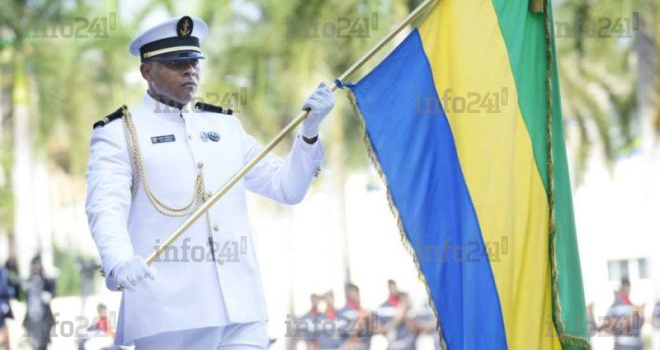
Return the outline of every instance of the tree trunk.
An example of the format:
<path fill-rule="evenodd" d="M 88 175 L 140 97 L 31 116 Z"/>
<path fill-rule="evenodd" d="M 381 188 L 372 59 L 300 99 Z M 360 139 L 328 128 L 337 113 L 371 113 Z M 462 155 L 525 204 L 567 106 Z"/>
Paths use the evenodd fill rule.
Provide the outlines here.
<path fill-rule="evenodd" d="M 4 126 L 4 112 L 5 102 L 3 97 L 4 89 L 3 85 L 0 84 L 0 146 L 2 150 L 0 154 L 0 160 L 4 160 L 6 150 L 5 145 L 6 140 Z M 14 251 L 13 247 L 10 244 L 9 232 L 4 222 L 0 227 L 0 256 L 4 257 L 8 257 L 10 252 Z M 8 183 L 7 173 L 3 161 L 0 161 L 0 193 L 5 192 L 3 191 L 11 185 Z M 4 215 L 5 211 L 11 212 L 7 207 L 12 205 L 6 202 L 0 197 L 0 208 L 2 208 L 2 213 L 0 214 L 0 218 L 5 219 Z M 1 265 L 5 261 L 0 261 Z"/>
<path fill-rule="evenodd" d="M 12 179 L 14 199 L 14 214 L 15 252 L 20 273 L 25 278 L 28 274 L 30 261 L 39 248 L 39 242 L 36 234 L 35 221 L 39 219 L 33 216 L 34 203 L 32 174 L 33 176 L 32 141 L 30 133 L 29 91 L 24 56 L 20 48 L 15 51 L 14 66 L 13 95 L 13 156 Z"/>
<path fill-rule="evenodd" d="M 644 154 L 650 154 L 654 148 L 656 135 L 655 120 L 658 111 L 655 102 L 655 95 L 657 60 L 655 29 L 655 5 L 653 0 L 647 0 L 643 5 L 642 11 L 639 12 L 639 26 L 636 36 L 634 47 L 637 59 L 637 69 L 638 77 L 636 89 L 636 97 L 638 109 L 637 120 L 637 124 L 639 127 L 640 145 Z"/>
<path fill-rule="evenodd" d="M 330 233 L 330 243 L 333 271 L 331 271 L 332 277 L 332 284 L 336 297 L 343 295 L 345 283 L 350 281 L 349 247 L 347 233 L 346 204 L 346 194 L 345 196 L 347 175 L 346 164 L 347 160 L 346 153 L 347 151 L 344 128 L 344 115 L 336 115 L 329 119 L 332 121 L 330 139 L 328 143 L 329 151 L 329 157 L 328 164 L 332 164 L 331 178 L 330 176 L 333 210 L 333 223 Z M 334 110 L 342 110 L 340 107 Z"/>

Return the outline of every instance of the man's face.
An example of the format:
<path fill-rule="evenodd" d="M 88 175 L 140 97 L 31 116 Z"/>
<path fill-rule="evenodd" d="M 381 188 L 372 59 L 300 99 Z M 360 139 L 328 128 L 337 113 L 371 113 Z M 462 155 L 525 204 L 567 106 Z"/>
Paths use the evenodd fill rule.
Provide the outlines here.
<path fill-rule="evenodd" d="M 142 63 L 140 69 L 144 79 L 148 81 L 149 91 L 153 97 L 166 103 L 170 101 L 181 104 L 186 104 L 190 102 L 197 92 L 200 74 L 199 60 L 195 59 L 189 60 L 149 61 Z"/>
<path fill-rule="evenodd" d="M 324 295 L 324 299 L 327 305 L 330 306 L 334 306 L 334 295 L 331 293 L 327 293 Z"/>
<path fill-rule="evenodd" d="M 620 289 L 620 294 L 624 296 L 629 296 L 630 292 L 630 285 L 624 284 L 623 284 Z"/>
<path fill-rule="evenodd" d="M 398 289 L 396 283 L 388 283 L 389 294 L 390 293 L 392 295 L 397 295 L 398 291 Z"/>
<path fill-rule="evenodd" d="M 31 270 L 32 274 L 41 274 L 43 270 L 43 267 L 41 262 L 37 261 L 31 263 Z"/>
<path fill-rule="evenodd" d="M 346 292 L 346 296 L 347 300 L 354 301 L 358 301 L 359 299 L 359 293 L 357 289 L 353 288 L 347 288 Z"/>
<path fill-rule="evenodd" d="M 107 309 L 105 308 L 98 308 L 97 310 L 99 318 L 103 318 L 107 317 Z"/>

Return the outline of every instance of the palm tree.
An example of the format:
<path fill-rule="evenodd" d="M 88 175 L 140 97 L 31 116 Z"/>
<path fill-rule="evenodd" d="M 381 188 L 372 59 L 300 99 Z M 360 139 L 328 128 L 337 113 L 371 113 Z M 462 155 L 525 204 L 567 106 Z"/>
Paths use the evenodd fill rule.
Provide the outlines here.
<path fill-rule="evenodd" d="M 18 252 L 21 267 L 25 269 L 28 260 L 35 250 L 45 249 L 45 259 L 50 255 L 50 236 L 55 228 L 44 226 L 44 220 L 35 220 L 35 216 L 47 217 L 49 210 L 35 212 L 35 208 L 47 204 L 50 194 L 35 190 L 38 174 L 49 167 L 60 169 L 71 176 L 69 181 L 77 181 L 85 169 L 89 131 L 93 122 L 117 107 L 120 96 L 112 93 L 124 87 L 123 76 L 129 59 L 122 55 L 111 55 L 120 46 L 125 46 L 133 31 L 130 25 L 121 25 L 113 31 L 109 31 L 107 39 L 93 38 L 99 34 L 82 31 L 87 38 L 76 37 L 72 39 L 38 37 L 46 29 L 46 35 L 61 34 L 66 23 L 78 23 L 74 20 L 82 14 L 108 13 L 107 9 L 97 3 L 76 2 L 74 7 L 64 7 L 61 0 L 53 0 L 33 4 L 22 1 L 12 1 L 0 15 L 0 30 L 9 34 L 0 51 L 2 69 L 11 76 L 11 80 L 0 82 L 11 97 L 3 101 L 3 107 L 9 110 L 3 142 L 12 144 L 2 149 L 12 153 L 3 153 L 0 159 L 11 160 L 12 166 L 3 167 L 4 172 L 11 168 L 11 186 L 0 186 L 1 215 L 12 216 L 15 220 L 3 220 L 10 233 L 10 242 L 17 242 L 10 250 Z M 92 31 L 95 16 L 87 16 Z M 116 6 L 113 0 L 107 6 Z M 37 30 L 36 25 L 46 25 Z M 42 226 L 34 226 L 40 222 Z"/>
<path fill-rule="evenodd" d="M 616 157 L 642 145 L 649 151 L 659 130 L 656 124 L 658 110 L 657 99 L 657 58 L 660 47 L 656 39 L 656 29 L 650 24 L 655 22 L 657 9 L 653 0 L 642 0 L 618 1 L 602 0 L 591 2 L 583 0 L 561 2 L 556 12 L 556 22 L 570 22 L 572 38 L 557 39 L 558 57 L 565 111 L 564 115 L 575 120 L 578 130 L 578 151 L 575 157 L 575 182 L 579 184 L 586 169 L 587 158 L 592 152 L 594 143 L 600 145 L 600 149 L 610 169 Z M 586 27 L 577 25 L 579 17 L 583 23 L 590 22 L 596 24 L 599 35 L 595 38 L 585 35 Z M 633 11 L 639 14 L 639 30 L 634 30 Z M 611 28 L 604 28 L 607 23 L 601 18 L 609 18 L 612 22 Z M 558 23 L 555 28 L 559 30 Z"/>
<path fill-rule="evenodd" d="M 33 80 L 30 69 L 34 62 L 31 55 L 32 47 L 26 42 L 24 29 L 22 21 L 29 21 L 29 16 L 33 13 L 45 14 L 57 8 L 58 2 L 54 1 L 45 2 L 39 7 L 31 10 L 25 2 L 17 1 L 11 1 L 2 13 L 3 31 L 11 33 L 11 45 L 7 48 L 3 47 L 3 51 L 11 57 L 5 68 L 10 71 L 12 76 L 11 95 L 11 104 L 12 108 L 10 119 L 12 123 L 13 163 L 11 178 L 12 182 L 14 225 L 15 231 L 17 231 L 16 240 L 18 250 L 25 251 L 35 249 L 34 244 L 24 238 L 32 237 L 36 230 L 31 216 L 32 201 L 34 197 L 30 179 L 32 172 L 33 146 L 31 141 L 30 132 L 33 123 L 29 97 Z M 23 254 L 19 259 L 19 265 L 25 271 L 29 258 L 28 254 Z"/>

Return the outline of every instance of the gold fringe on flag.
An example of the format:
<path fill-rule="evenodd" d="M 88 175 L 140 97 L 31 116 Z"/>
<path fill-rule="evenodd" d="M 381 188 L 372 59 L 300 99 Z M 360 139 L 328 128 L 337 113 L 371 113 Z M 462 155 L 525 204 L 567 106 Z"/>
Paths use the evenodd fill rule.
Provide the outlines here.
<path fill-rule="evenodd" d="M 364 119 L 357 105 L 357 102 L 352 90 L 350 89 L 344 89 L 350 102 L 356 119 L 360 127 L 362 135 L 362 140 L 365 146 L 368 155 L 382 182 L 386 188 L 386 192 L 389 208 L 395 218 L 400 236 L 401 243 L 412 258 L 416 267 L 418 275 L 418 279 L 422 282 L 425 287 L 429 303 L 436 317 L 436 330 L 438 333 L 441 350 L 448 350 L 440 322 L 440 316 L 435 305 L 429 286 L 423 273 L 419 259 L 411 243 L 408 239 L 396 205 L 394 203 L 387 178 L 381 166 L 376 153 L 368 136 Z"/>
<path fill-rule="evenodd" d="M 556 247 L 556 243 L 555 204 L 554 164 L 553 143 L 553 107 L 553 88 L 554 66 L 552 21 L 550 11 L 551 2 L 543 0 L 530 0 L 530 11 L 544 13 L 546 68 L 546 114 L 547 146 L 547 162 L 546 162 L 548 178 L 549 230 L 549 242 L 553 305 L 553 319 L 558 336 L 559 335 L 562 346 L 575 346 L 587 350 L 591 350 L 591 345 L 589 341 L 580 337 L 566 333 L 566 329 L 563 321 L 559 293 L 559 282 Z M 545 11 L 542 7 L 540 11 L 535 11 L 534 6 L 540 4 L 548 7 Z"/>

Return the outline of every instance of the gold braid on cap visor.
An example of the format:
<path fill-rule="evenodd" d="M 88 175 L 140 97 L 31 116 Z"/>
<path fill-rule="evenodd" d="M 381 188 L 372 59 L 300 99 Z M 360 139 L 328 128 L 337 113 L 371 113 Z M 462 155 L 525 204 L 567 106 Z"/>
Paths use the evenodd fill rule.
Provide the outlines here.
<path fill-rule="evenodd" d="M 193 46 L 178 46 L 176 47 L 172 47 L 146 52 L 143 55 L 143 59 L 146 59 L 155 56 L 167 53 L 181 51 L 194 51 L 200 53 L 201 53 L 201 51 L 199 47 Z"/>

